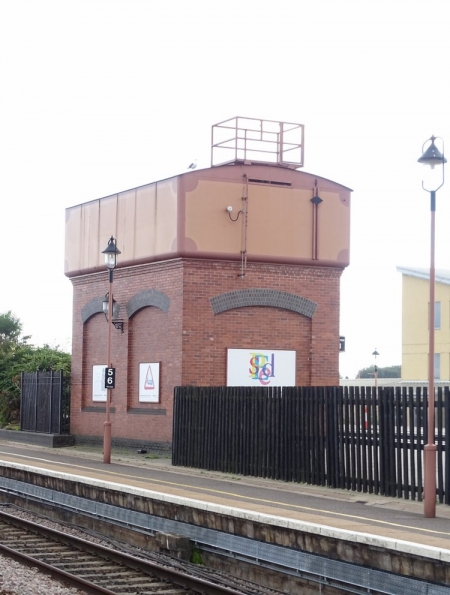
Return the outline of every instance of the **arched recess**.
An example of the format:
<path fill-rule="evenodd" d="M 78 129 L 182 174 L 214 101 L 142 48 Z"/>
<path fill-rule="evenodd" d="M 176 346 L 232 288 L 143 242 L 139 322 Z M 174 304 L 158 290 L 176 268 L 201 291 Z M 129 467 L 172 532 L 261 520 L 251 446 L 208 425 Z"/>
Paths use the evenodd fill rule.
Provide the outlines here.
<path fill-rule="evenodd" d="M 126 304 L 127 317 L 130 318 L 139 310 L 148 306 L 153 306 L 158 308 L 167 313 L 170 307 L 170 298 L 164 293 L 154 289 L 149 289 L 135 294 Z"/>
<path fill-rule="evenodd" d="M 104 313 L 103 307 L 104 295 L 90 299 L 81 309 L 81 318 L 83 325 L 81 337 L 82 350 L 81 365 L 81 410 L 85 412 L 105 412 L 105 402 L 94 400 L 92 392 L 93 376 L 93 365 L 101 364 L 106 366 L 106 344 L 108 328 L 108 324 L 103 316 L 99 317 L 95 315 Z M 117 304 L 114 311 L 118 315 L 121 307 Z M 111 412 L 115 412 L 115 407 L 111 407 Z M 101 432 L 101 424 L 97 429 Z M 92 422 L 96 424 L 97 420 Z"/>
<path fill-rule="evenodd" d="M 317 305 L 317 303 L 296 294 L 272 289 L 254 289 L 238 290 L 221 294 L 210 299 L 210 301 L 214 314 L 218 314 L 222 312 L 238 308 L 250 306 L 268 306 L 281 308 L 295 312 L 309 318 L 313 318 Z"/>
<path fill-rule="evenodd" d="M 142 415 L 153 415 L 166 416 L 171 404 L 166 397 L 162 397 L 163 391 L 174 392 L 166 389 L 168 382 L 166 365 L 170 357 L 172 347 L 170 343 L 173 338 L 167 338 L 166 334 L 171 324 L 169 311 L 170 307 L 170 298 L 163 292 L 153 289 L 148 289 L 135 294 L 126 304 L 126 309 L 129 320 L 128 349 L 128 381 L 129 389 L 127 395 L 127 416 L 138 416 L 135 421 L 128 421 L 129 424 L 145 425 L 143 431 L 146 438 L 151 440 L 151 433 L 154 429 L 152 423 L 169 425 L 170 421 L 142 422 Z M 139 391 L 140 382 L 139 375 L 140 366 L 143 362 L 160 364 L 159 373 L 159 382 L 160 390 L 159 401 L 141 401 Z"/>

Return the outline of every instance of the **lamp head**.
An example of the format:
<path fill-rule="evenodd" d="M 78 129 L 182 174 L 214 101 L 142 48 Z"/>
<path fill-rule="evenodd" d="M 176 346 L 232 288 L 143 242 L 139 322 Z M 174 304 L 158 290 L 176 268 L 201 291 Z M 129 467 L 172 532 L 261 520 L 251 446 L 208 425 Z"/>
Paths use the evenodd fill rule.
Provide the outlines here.
<path fill-rule="evenodd" d="M 104 313 L 107 320 L 108 320 L 109 310 L 109 291 L 104 297 L 102 306 L 103 308 L 103 313 Z M 119 318 L 118 317 L 120 310 L 120 303 L 119 305 L 113 297 L 112 299 L 112 303 L 113 319 Z"/>
<path fill-rule="evenodd" d="M 436 137 L 432 136 L 428 141 L 432 141 L 426 150 L 418 160 L 418 162 L 431 167 L 433 170 L 435 166 L 440 164 L 444 165 L 447 161 L 443 154 L 438 149 L 435 144 Z"/>
<path fill-rule="evenodd" d="M 121 253 L 117 247 L 115 238 L 113 236 L 109 239 L 107 247 L 102 252 L 105 256 L 105 264 L 108 269 L 112 270 L 116 268 L 117 260 L 117 255 Z"/>

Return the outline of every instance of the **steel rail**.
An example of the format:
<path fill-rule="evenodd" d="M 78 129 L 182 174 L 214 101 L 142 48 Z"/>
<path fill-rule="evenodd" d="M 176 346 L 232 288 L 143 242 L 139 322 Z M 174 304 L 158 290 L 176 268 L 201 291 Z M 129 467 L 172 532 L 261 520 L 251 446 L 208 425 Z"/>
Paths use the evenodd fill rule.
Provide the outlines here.
<path fill-rule="evenodd" d="M 202 578 L 193 576 L 179 570 L 161 566 L 154 562 L 111 549 L 95 543 L 16 517 L 0 510 L 0 531 L 0 552 L 30 566 L 37 566 L 46 573 L 59 580 L 80 588 L 93 595 L 117 595 L 117 590 L 113 591 L 103 586 L 60 568 L 56 565 L 47 562 L 34 555 L 30 552 L 26 553 L 8 545 L 2 530 L 5 524 L 19 528 L 26 532 L 36 534 L 50 541 L 57 542 L 73 548 L 77 551 L 86 552 L 101 559 L 141 573 L 149 578 L 154 577 L 167 581 L 181 589 L 190 589 L 192 593 L 208 593 L 208 595 L 241 595 L 249 592 L 224 585 L 214 583 Z"/>
<path fill-rule="evenodd" d="M 12 558 L 18 562 L 31 567 L 36 567 L 60 582 L 67 583 L 74 587 L 79 589 L 81 588 L 87 593 L 91 595 L 116 595 L 116 593 L 100 586 L 89 582 L 79 577 L 77 577 L 58 568 L 50 565 L 38 559 L 8 547 L 0 543 L 0 553 L 6 557 Z"/>

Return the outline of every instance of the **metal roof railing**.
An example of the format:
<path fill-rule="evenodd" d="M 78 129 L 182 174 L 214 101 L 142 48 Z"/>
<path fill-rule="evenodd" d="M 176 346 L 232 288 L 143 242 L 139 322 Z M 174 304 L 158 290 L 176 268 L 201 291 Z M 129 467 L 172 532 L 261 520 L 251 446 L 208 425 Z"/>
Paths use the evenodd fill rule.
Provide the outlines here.
<path fill-rule="evenodd" d="M 276 165 L 296 169 L 303 167 L 304 161 L 304 125 L 295 123 L 239 117 L 235 117 L 212 126 L 211 157 L 211 166 L 239 163 L 260 163 Z"/>

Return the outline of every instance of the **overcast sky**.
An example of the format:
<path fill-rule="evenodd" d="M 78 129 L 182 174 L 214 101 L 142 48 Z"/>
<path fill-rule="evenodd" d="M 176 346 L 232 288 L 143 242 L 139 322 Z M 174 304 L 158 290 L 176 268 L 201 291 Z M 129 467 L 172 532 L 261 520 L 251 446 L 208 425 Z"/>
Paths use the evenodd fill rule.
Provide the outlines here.
<path fill-rule="evenodd" d="M 305 170 L 352 188 L 351 264 L 343 273 L 341 287 L 341 334 L 346 336 L 346 352 L 341 355 L 341 374 L 353 378 L 359 369 L 374 364 L 372 353 L 377 347 L 379 366 L 401 364 L 401 277 L 395 266 L 429 266 L 430 220 L 428 194 L 421 189 L 422 171 L 417 162 L 424 142 L 433 134 L 450 142 L 450 6 L 447 0 L 436 0 L 430 4 L 413 0 L 284 0 L 260 2 L 253 0 L 47 0 L 0 0 L 0 133 L 1 267 L 0 313 L 11 310 L 21 319 L 34 344 L 48 343 L 71 349 L 72 283 L 64 276 L 64 208 L 180 173 L 197 157 L 199 167 L 209 167 L 211 125 L 237 115 L 305 124 Z M 450 269 L 450 178 L 437 195 L 436 267 Z"/>

